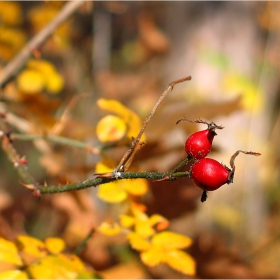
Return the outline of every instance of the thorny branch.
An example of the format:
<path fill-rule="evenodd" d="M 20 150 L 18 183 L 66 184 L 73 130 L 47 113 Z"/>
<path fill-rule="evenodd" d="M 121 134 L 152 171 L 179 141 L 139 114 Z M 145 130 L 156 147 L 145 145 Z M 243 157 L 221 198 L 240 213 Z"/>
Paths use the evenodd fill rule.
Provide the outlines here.
<path fill-rule="evenodd" d="M 23 185 L 29 189 L 33 190 L 36 196 L 40 196 L 41 194 L 65 192 L 93 187 L 118 180 L 129 179 L 137 179 L 141 178 L 162 181 L 173 181 L 180 177 L 188 177 L 190 172 L 177 172 L 191 159 L 187 157 L 174 168 L 171 171 L 162 173 L 156 172 L 125 172 L 131 163 L 136 152 L 140 149 L 143 144 L 140 140 L 147 125 L 165 96 L 178 83 L 190 80 L 190 76 L 171 82 L 167 88 L 163 93 L 149 115 L 147 116 L 135 140 L 133 139 L 132 146 L 127 152 L 114 172 L 99 174 L 95 174 L 95 178 L 71 184 L 48 186 L 39 185 L 30 174 L 26 165 L 25 161 L 22 161 L 14 148 L 12 144 L 12 139 L 27 140 L 36 139 L 44 136 L 32 136 L 17 134 L 11 134 L 7 132 L 4 113 L 1 117 L 4 130 L 0 136 L 2 141 L 2 148 L 8 155 L 11 162 L 15 163 L 15 166 L 21 178 L 24 180 Z M 43 138 L 56 142 L 58 142 L 82 148 L 87 148 L 86 144 L 82 144 L 77 141 L 53 135 L 48 135 Z"/>

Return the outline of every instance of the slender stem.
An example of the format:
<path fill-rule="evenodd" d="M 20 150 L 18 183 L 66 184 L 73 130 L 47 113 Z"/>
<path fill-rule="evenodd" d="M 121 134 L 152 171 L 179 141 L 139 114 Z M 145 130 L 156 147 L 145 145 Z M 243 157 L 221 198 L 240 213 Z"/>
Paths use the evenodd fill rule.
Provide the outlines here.
<path fill-rule="evenodd" d="M 2 89 L 11 79 L 15 77 L 20 70 L 26 63 L 31 56 L 33 52 L 36 48 L 44 43 L 53 33 L 57 27 L 61 24 L 73 13 L 85 2 L 81 0 L 82 1 L 71 1 L 66 4 L 52 21 L 36 35 L 29 42 L 17 55 L 9 64 L 5 66 L 1 73 L 0 80 L 0 89 Z"/>
<path fill-rule="evenodd" d="M 33 178 L 29 172 L 27 167 L 22 160 L 12 145 L 9 138 L 4 134 L 3 136 L 2 134 L 2 146 L 3 150 L 7 155 L 9 159 L 14 165 L 14 167 L 22 179 L 24 184 L 30 185 L 34 186 L 32 188 L 36 189 L 38 185 L 38 184 L 34 178 Z"/>
<path fill-rule="evenodd" d="M 172 174 L 177 172 L 178 171 L 185 165 L 186 165 L 186 163 L 192 159 L 190 158 L 192 157 L 188 156 L 180 162 L 175 168 L 170 171 L 171 176 Z"/>
<path fill-rule="evenodd" d="M 157 102 L 153 108 L 150 113 L 146 118 L 137 136 L 132 143 L 132 146 L 125 154 L 118 165 L 115 170 L 118 171 L 124 171 L 128 169 L 131 162 L 136 153 L 140 148 L 137 147 L 140 143 L 141 138 L 148 124 L 159 106 L 162 102 L 165 97 L 170 90 L 173 90 L 173 87 L 177 84 L 182 82 L 191 80 L 191 76 L 189 76 L 177 80 L 170 83 L 166 89 L 159 98 Z M 124 168 L 123 169 L 123 170 L 120 169 Z"/>
<path fill-rule="evenodd" d="M 79 255 L 83 250 L 86 246 L 86 244 L 88 241 L 92 236 L 95 231 L 95 229 L 91 229 L 82 242 L 78 245 L 74 251 L 75 256 L 76 255 Z"/>
<path fill-rule="evenodd" d="M 92 147 L 86 143 L 68 138 L 60 136 L 54 135 L 43 135 L 45 136 L 39 135 L 22 134 L 16 133 L 12 133 L 10 137 L 12 139 L 24 141 L 31 141 L 39 139 L 42 139 L 47 140 L 61 144 L 75 147 L 83 149 L 85 149 L 95 154 L 100 154 L 100 150 L 103 150 L 99 148 Z"/>
<path fill-rule="evenodd" d="M 53 186 L 39 186 L 38 191 L 42 194 L 47 194 L 65 192 L 84 189 L 86 188 L 95 187 L 99 185 L 111 182 L 118 180 L 129 179 L 138 179 L 143 178 L 141 179 L 162 180 L 169 180 L 171 181 L 177 178 L 182 177 L 188 177 L 190 172 L 179 172 L 175 173 L 170 176 L 168 171 L 164 173 L 154 172 L 117 172 L 118 177 L 115 177 L 115 173 L 111 173 L 109 177 L 101 177 L 102 175 L 93 179 L 85 180 L 86 181 L 76 183 L 63 185 Z"/>

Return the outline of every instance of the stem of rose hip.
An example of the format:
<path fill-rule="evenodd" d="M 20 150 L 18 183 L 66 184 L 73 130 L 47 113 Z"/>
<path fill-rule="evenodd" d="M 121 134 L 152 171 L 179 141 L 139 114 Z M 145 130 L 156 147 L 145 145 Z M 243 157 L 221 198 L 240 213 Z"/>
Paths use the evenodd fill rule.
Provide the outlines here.
<path fill-rule="evenodd" d="M 177 121 L 176 124 L 178 124 L 182 121 L 184 121 L 194 123 L 200 123 L 205 124 L 207 125 L 209 130 L 221 129 L 225 128 L 223 126 L 219 126 L 214 123 L 215 122 L 210 122 L 210 123 L 204 120 L 200 119 L 190 120 L 185 117 L 184 118 Z"/>
<path fill-rule="evenodd" d="M 230 170 L 229 168 L 230 172 L 228 178 L 228 184 L 230 183 L 234 183 L 233 182 L 235 171 L 235 161 L 236 157 L 240 154 L 238 153 L 243 153 L 248 155 L 259 156 L 262 154 L 254 152 L 249 151 L 249 152 L 247 151 L 239 150 L 235 152 L 232 156 L 230 160 L 230 165 L 232 169 Z M 225 167 L 227 168 L 226 165 Z"/>

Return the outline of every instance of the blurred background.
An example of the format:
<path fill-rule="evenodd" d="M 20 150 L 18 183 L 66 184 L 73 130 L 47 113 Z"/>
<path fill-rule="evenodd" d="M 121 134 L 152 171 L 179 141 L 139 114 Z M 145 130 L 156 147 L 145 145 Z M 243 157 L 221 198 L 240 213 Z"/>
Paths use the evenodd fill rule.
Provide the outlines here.
<path fill-rule="evenodd" d="M 150 191 L 143 199 L 149 214 L 158 213 L 170 219 L 170 229 L 191 237 L 194 242 L 189 251 L 197 263 L 197 278 L 279 278 L 280 230 L 279 176 L 280 98 L 279 90 L 280 60 L 280 4 L 276 2 L 200 2 L 140 2 L 87 2 L 48 39 L 45 44 L 34 50 L 34 58 L 47 60 L 55 70 L 54 78 L 57 82 L 52 86 L 40 85 L 34 89 L 36 83 L 21 74 L 1 91 L 0 110 L 9 112 L 14 118 L 10 121 L 11 131 L 42 135 L 57 126 L 57 134 L 94 145 L 99 145 L 95 129 L 97 123 L 106 113 L 95 104 L 98 97 L 116 99 L 135 112 L 144 120 L 170 82 L 191 75 L 193 80 L 177 85 L 166 97 L 146 129 L 147 143 L 134 160 L 135 166 L 140 170 L 164 172 L 171 169 L 185 157 L 184 144 L 190 134 L 201 129 L 206 129 L 204 125 L 182 122 L 176 126 L 176 121 L 184 117 L 191 119 L 201 118 L 223 126 L 223 130 L 217 131 L 212 152 L 209 156 L 229 166 L 230 157 L 238 150 L 257 151 L 263 155 L 257 158 L 240 154 L 236 161 L 235 182 L 210 193 L 207 202 L 200 203 L 201 190 L 189 180 L 181 179 L 174 182 L 149 182 Z M 0 236 L 10 239 L 18 234 L 29 234 L 36 237 L 59 236 L 65 240 L 69 248 L 75 248 L 93 226 L 97 226 L 115 211 L 116 207 L 101 202 L 96 196 L 96 188 L 76 192 L 43 196 L 39 201 L 20 185 L 20 180 L 2 149 L 0 155 L 1 174 L 0 179 Z M 14 144 L 19 154 L 27 156 L 30 173 L 39 181 L 53 184 L 82 181 L 93 176 L 96 164 L 101 156 L 88 153 L 82 150 L 41 140 L 31 141 L 15 140 Z M 62 8 L 65 2 L 16 2 L 0 2 L 0 68 L 4 68 L 27 42 L 49 22 Z M 130 257 L 138 254 L 130 251 L 124 239 L 99 236 L 90 240 L 87 248 L 82 255 L 83 260 L 104 273 L 105 278 L 185 278 L 187 277 L 163 265 L 153 268 L 143 267 L 139 261 L 131 263 Z M 105 151 L 117 163 L 127 148 L 118 148 Z"/>

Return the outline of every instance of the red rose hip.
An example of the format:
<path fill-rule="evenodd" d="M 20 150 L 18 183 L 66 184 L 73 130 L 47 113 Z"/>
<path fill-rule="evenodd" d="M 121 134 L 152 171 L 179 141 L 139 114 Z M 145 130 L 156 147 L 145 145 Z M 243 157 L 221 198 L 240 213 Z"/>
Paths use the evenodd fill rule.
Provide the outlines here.
<path fill-rule="evenodd" d="M 199 187 L 206 191 L 213 191 L 219 188 L 223 185 L 227 183 L 230 183 L 231 179 L 229 178 L 231 173 L 231 170 L 221 164 L 217 161 L 213 159 L 209 158 L 204 158 L 194 163 L 194 164 L 191 169 L 191 177 L 194 183 Z"/>
<path fill-rule="evenodd" d="M 207 129 L 202 131 L 196 132 L 189 137 L 185 143 L 185 150 L 188 155 L 196 159 L 201 159 L 207 156 L 211 150 L 212 146 L 212 142 L 214 137 L 217 133 L 213 130 L 211 129 Z"/>
<path fill-rule="evenodd" d="M 185 118 L 178 121 L 177 120 L 177 124 L 182 121 L 185 121 L 195 123 L 202 123 L 207 125 L 209 127 L 205 130 L 204 130 L 196 132 L 189 136 L 185 143 L 185 150 L 189 157 L 196 159 L 201 159 L 207 156 L 211 150 L 213 140 L 216 134 L 215 130 L 217 129 L 221 129 L 224 127 L 216 125 L 214 122 L 208 122 L 204 120 L 199 119 L 197 120 L 189 120 Z"/>

